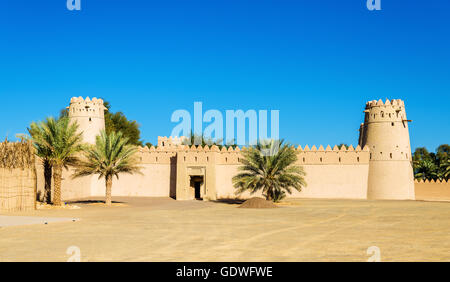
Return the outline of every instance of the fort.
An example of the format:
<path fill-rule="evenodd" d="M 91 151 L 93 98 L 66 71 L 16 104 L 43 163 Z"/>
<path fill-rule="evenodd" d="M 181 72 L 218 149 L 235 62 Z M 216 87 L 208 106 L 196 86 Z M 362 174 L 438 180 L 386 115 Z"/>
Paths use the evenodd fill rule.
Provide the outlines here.
<path fill-rule="evenodd" d="M 365 199 L 380 199 L 413 200 L 415 195 L 409 132 L 404 102 L 400 100 L 380 100 L 367 102 L 364 111 L 364 121 L 360 126 L 359 143 L 355 146 L 300 146 L 296 148 L 298 155 L 297 165 L 302 166 L 306 173 L 307 186 L 301 192 L 295 191 L 287 197 L 300 198 Z M 229 198 L 248 198 L 250 194 L 236 195 L 232 182 L 232 177 L 237 174 L 243 148 L 208 146 L 189 146 L 183 144 L 183 137 L 158 137 L 157 147 L 141 147 L 137 152 L 143 174 L 123 175 L 113 182 L 113 196 L 170 197 L 180 200 L 191 200 L 195 199 L 210 200 Z M 80 98 L 71 98 L 69 109 L 69 118 L 79 124 L 85 142 L 94 143 L 96 137 L 104 127 L 104 112 L 105 108 L 101 99 Z M 62 196 L 64 200 L 104 195 L 104 183 L 95 176 L 71 179 L 72 169 L 64 171 L 62 187 Z M 42 169 L 38 169 L 38 193 L 42 195 L 44 184 Z"/>

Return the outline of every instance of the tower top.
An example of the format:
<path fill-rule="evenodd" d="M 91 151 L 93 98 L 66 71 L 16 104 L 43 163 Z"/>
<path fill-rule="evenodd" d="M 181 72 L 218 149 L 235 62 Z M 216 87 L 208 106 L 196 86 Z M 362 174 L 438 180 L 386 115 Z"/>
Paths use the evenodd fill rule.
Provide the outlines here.
<path fill-rule="evenodd" d="M 70 101 L 70 104 L 83 104 L 90 105 L 88 104 L 97 105 L 103 105 L 104 103 L 105 102 L 101 99 L 95 98 L 97 97 L 92 98 L 92 100 L 88 97 L 87 96 L 85 100 L 84 98 L 80 96 L 81 97 L 72 97 Z"/>
<path fill-rule="evenodd" d="M 70 105 L 68 108 L 69 115 L 69 119 L 77 123 L 79 127 L 79 131 L 83 133 L 83 139 L 85 143 L 95 144 L 96 138 L 105 127 L 104 111 L 108 109 L 104 105 L 104 103 L 102 99 L 93 98 L 92 100 L 88 97 L 85 99 L 81 97 L 73 97 L 70 101 Z"/>
<path fill-rule="evenodd" d="M 70 106 L 68 107 L 69 111 L 69 116 L 72 117 L 83 116 L 87 116 L 103 118 L 104 116 L 104 111 L 108 109 L 104 105 L 104 100 L 93 97 L 92 100 L 88 97 L 85 99 L 81 97 L 75 97 L 71 98 L 70 102 Z"/>
<path fill-rule="evenodd" d="M 387 106 L 394 107 L 404 107 L 405 105 L 403 100 L 399 99 L 391 99 L 393 100 L 386 99 L 386 101 L 384 103 L 380 98 L 377 102 L 377 100 L 373 100 L 366 103 L 366 109 L 370 109 L 376 107 L 389 107 Z"/>
<path fill-rule="evenodd" d="M 407 121 L 406 117 L 405 104 L 403 100 L 399 99 L 391 99 L 393 100 L 386 99 L 385 103 L 381 99 L 377 101 L 375 100 L 367 102 L 364 112 L 365 112 L 365 119 L 364 123 L 366 124 L 372 122 L 405 122 Z"/>
<path fill-rule="evenodd" d="M 179 145 L 185 145 L 183 144 L 187 139 L 188 138 L 184 136 L 176 137 L 178 136 L 172 137 L 173 136 L 168 137 L 164 136 L 158 136 L 158 147 L 166 147 L 170 148 L 171 147 L 175 147 Z"/>

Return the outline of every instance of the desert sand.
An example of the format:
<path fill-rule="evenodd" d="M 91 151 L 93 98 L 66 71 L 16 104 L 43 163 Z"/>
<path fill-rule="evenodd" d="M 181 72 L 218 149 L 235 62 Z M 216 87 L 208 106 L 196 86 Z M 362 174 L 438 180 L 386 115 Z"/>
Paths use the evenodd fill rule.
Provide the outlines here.
<path fill-rule="evenodd" d="M 292 199 L 282 204 L 276 209 L 239 209 L 237 203 L 190 201 L 176 201 L 169 198 L 123 198 L 112 198 L 119 203 L 110 208 L 91 201 L 72 202 L 81 209 L 46 209 L 29 212 L 1 214 L 5 215 L 72 218 L 80 219 L 74 222 L 54 222 L 22 226 L 12 226 L 0 228 L 0 261 L 67 261 L 69 255 L 65 253 L 70 246 L 77 246 L 81 252 L 81 261 L 277 261 L 368 261 L 367 248 L 374 246 L 379 248 L 382 261 L 450 261 L 450 202 L 344 200 L 320 200 Z"/>

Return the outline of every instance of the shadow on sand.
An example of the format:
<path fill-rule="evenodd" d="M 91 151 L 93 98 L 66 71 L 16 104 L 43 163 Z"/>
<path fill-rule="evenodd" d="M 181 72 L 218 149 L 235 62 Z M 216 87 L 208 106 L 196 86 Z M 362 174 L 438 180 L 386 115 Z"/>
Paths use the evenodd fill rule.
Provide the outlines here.
<path fill-rule="evenodd" d="M 71 200 L 73 201 L 68 201 L 65 203 L 70 204 L 91 204 L 98 203 L 105 204 L 105 201 L 103 200 Z M 125 202 L 116 201 L 112 201 L 113 204 L 125 204 Z"/>
<path fill-rule="evenodd" d="M 239 205 L 245 202 L 245 200 L 241 199 L 232 198 L 229 198 L 225 199 L 218 199 L 210 202 L 221 203 L 233 205 Z"/>

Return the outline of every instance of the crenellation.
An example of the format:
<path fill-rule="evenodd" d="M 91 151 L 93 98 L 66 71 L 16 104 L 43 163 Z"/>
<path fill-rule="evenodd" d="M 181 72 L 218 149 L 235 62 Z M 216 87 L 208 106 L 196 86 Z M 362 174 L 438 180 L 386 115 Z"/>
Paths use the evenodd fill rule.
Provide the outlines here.
<path fill-rule="evenodd" d="M 414 183 L 418 184 L 419 183 L 429 183 L 438 184 L 442 184 L 447 185 L 445 184 L 450 184 L 450 182 L 445 180 L 439 180 L 441 179 L 435 180 L 426 180 L 420 179 L 416 179 L 415 178 Z"/>
<path fill-rule="evenodd" d="M 179 137 L 175 136 L 175 137 L 170 136 L 170 137 L 163 136 L 159 136 L 158 139 L 158 147 L 161 147 L 165 149 L 166 150 L 173 150 L 177 149 L 178 146 L 184 145 L 187 141 L 187 137 L 183 136 Z"/>

